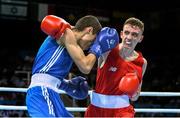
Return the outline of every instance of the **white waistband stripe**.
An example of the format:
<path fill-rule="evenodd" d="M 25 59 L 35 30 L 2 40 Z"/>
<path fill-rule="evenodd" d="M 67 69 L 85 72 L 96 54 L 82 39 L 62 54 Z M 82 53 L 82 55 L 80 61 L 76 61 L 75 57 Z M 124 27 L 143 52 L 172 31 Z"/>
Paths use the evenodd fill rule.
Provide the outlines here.
<path fill-rule="evenodd" d="M 94 92 L 92 92 L 90 96 L 91 100 L 91 104 L 93 104 L 95 106 L 103 108 L 121 108 L 128 107 L 130 105 L 129 102 L 129 97 L 126 95 L 105 95 Z"/>
<path fill-rule="evenodd" d="M 57 78 L 47 74 L 37 73 L 39 74 L 34 74 L 31 78 L 31 83 L 29 87 L 30 88 L 37 86 L 44 86 L 54 90 L 54 91 L 59 92 L 59 87 L 61 83 L 61 81 Z"/>

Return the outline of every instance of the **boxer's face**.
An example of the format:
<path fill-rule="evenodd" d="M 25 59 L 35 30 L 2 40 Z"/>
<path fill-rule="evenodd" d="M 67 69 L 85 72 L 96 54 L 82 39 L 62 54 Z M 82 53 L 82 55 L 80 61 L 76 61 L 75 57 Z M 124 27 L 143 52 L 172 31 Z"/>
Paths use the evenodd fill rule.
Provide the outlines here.
<path fill-rule="evenodd" d="M 143 37 L 141 29 L 139 27 L 130 25 L 131 24 L 126 24 L 125 26 L 124 24 L 123 31 L 121 31 L 121 35 L 122 43 L 125 48 L 135 48 L 136 45 L 142 41 Z"/>
<path fill-rule="evenodd" d="M 83 32 L 84 32 L 84 35 L 82 35 L 78 42 L 78 43 L 83 50 L 87 50 L 94 41 L 96 37 L 96 34 L 93 34 L 93 28 L 91 27 L 86 28 Z"/>
<path fill-rule="evenodd" d="M 96 36 L 96 35 L 91 34 L 87 34 L 85 35 L 79 40 L 79 44 L 80 46 L 83 50 L 87 50 L 94 41 Z"/>

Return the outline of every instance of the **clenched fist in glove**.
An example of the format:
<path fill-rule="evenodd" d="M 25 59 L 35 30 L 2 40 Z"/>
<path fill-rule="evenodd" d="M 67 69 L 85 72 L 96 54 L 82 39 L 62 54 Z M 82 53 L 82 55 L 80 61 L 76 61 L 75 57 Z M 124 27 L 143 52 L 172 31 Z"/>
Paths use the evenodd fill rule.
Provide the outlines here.
<path fill-rule="evenodd" d="M 89 53 L 93 53 L 92 54 L 96 55 L 97 59 L 98 58 L 104 53 L 110 50 L 116 46 L 119 42 L 119 36 L 117 31 L 115 30 L 117 29 L 106 27 L 102 28 L 101 30 L 96 37 L 96 38 L 94 42 L 90 48 Z"/>
<path fill-rule="evenodd" d="M 41 30 L 48 35 L 52 36 L 54 39 L 59 39 L 65 31 L 67 27 L 68 28 L 71 28 L 71 25 L 63 19 L 59 17 L 53 15 L 49 15 L 47 16 L 42 20 L 41 25 Z"/>
<path fill-rule="evenodd" d="M 69 95 L 74 98 L 79 100 L 84 99 L 88 96 L 88 84 L 85 78 L 80 76 L 76 77 L 75 77 L 70 80 L 65 80 L 64 78 L 61 82 L 61 84 L 59 88 L 62 90 L 63 90 Z"/>
<path fill-rule="evenodd" d="M 119 89 L 126 94 L 131 98 L 134 93 L 138 90 L 139 84 L 140 86 L 139 80 L 136 73 L 127 73 L 121 80 L 119 84 Z"/>

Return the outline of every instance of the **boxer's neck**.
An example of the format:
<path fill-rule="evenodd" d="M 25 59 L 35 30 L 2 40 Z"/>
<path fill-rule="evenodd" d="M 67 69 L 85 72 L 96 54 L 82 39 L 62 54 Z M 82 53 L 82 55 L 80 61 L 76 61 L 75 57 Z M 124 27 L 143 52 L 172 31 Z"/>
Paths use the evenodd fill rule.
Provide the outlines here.
<path fill-rule="evenodd" d="M 135 60 L 138 56 L 138 53 L 133 49 L 129 48 L 125 48 L 121 45 L 123 44 L 118 45 L 120 46 L 120 54 L 121 58 L 122 58 L 127 61 L 131 61 Z"/>

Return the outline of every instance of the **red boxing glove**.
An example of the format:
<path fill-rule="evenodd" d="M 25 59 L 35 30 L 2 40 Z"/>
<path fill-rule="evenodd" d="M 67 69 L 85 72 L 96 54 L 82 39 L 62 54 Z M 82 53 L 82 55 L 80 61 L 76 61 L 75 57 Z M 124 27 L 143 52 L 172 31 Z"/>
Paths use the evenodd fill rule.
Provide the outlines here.
<path fill-rule="evenodd" d="M 63 19 L 59 17 L 53 15 L 49 15 L 47 16 L 42 20 L 41 25 L 41 30 L 48 35 L 49 35 L 56 39 L 60 38 L 64 32 L 65 32 L 66 28 L 71 28 L 71 25 L 68 23 Z"/>
<path fill-rule="evenodd" d="M 139 84 L 139 80 L 136 73 L 127 73 L 121 80 L 119 84 L 119 89 L 130 97 L 132 97 L 132 96 L 138 89 L 140 82 Z"/>

